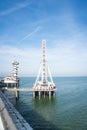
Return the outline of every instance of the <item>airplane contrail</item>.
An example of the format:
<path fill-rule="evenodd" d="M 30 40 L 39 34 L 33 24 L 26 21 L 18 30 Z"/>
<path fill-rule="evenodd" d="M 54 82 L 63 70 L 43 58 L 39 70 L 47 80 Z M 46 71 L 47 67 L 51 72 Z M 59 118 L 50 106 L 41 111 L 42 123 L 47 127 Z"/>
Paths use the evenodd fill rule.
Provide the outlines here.
<path fill-rule="evenodd" d="M 26 39 L 27 38 L 31 36 L 35 33 L 39 31 L 41 28 L 40 26 L 38 27 L 32 32 L 28 34 L 17 43 L 19 43 Z"/>

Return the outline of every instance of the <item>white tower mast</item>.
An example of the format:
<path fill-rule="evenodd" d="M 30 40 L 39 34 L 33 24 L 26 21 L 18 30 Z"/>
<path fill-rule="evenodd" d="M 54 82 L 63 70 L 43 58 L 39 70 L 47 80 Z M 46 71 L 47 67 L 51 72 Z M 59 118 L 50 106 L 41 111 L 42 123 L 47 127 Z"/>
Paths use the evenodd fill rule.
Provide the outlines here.
<path fill-rule="evenodd" d="M 42 40 L 42 83 L 45 85 L 47 82 L 47 76 L 46 63 L 46 40 Z"/>
<path fill-rule="evenodd" d="M 18 77 L 18 68 L 19 62 L 17 62 L 16 60 L 12 63 L 13 65 L 13 70 L 12 77 L 14 77 L 17 81 Z"/>
<path fill-rule="evenodd" d="M 10 83 L 10 86 L 14 87 L 14 83 L 17 88 L 19 85 L 18 71 L 18 68 L 19 62 L 15 60 L 14 61 L 12 64 L 13 66 L 13 70 L 11 76 L 8 76 L 4 78 L 4 83 L 8 84 L 7 85 L 8 87 Z"/>

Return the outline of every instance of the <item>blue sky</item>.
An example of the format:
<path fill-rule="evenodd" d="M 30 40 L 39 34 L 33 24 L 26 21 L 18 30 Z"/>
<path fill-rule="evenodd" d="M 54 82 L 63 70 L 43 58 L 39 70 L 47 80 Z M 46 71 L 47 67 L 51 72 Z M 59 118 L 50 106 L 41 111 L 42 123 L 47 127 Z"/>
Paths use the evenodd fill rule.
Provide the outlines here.
<path fill-rule="evenodd" d="M 53 76 L 87 76 L 87 1 L 85 0 L 0 0 L 0 62 L 1 60 L 0 67 L 0 75 L 4 76 L 6 75 L 10 75 L 12 71 L 12 62 L 15 56 L 17 58 L 20 63 L 19 68 L 19 75 L 22 76 L 36 76 L 38 72 L 41 59 L 41 43 L 43 39 L 46 39 L 47 43 L 47 59 Z"/>

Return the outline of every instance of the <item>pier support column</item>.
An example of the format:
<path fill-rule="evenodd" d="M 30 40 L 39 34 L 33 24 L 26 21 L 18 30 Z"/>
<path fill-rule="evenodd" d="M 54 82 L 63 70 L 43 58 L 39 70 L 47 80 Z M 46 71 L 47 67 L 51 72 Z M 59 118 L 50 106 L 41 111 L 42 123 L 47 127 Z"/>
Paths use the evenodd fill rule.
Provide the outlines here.
<path fill-rule="evenodd" d="M 35 98 L 35 91 L 33 91 L 33 98 Z"/>
<path fill-rule="evenodd" d="M 45 97 L 45 90 L 44 92 L 44 99 Z"/>
<path fill-rule="evenodd" d="M 6 85 L 8 88 L 8 83 Z"/>
<path fill-rule="evenodd" d="M 55 90 L 53 93 L 53 97 L 55 97 Z"/>
<path fill-rule="evenodd" d="M 39 95 L 39 99 L 40 101 L 41 94 L 40 90 L 38 93 Z"/>
<path fill-rule="evenodd" d="M 15 92 L 16 96 L 16 100 L 20 99 L 19 98 L 19 91 L 17 91 Z"/>
<path fill-rule="evenodd" d="M 51 99 L 51 91 L 49 91 L 49 99 Z"/>

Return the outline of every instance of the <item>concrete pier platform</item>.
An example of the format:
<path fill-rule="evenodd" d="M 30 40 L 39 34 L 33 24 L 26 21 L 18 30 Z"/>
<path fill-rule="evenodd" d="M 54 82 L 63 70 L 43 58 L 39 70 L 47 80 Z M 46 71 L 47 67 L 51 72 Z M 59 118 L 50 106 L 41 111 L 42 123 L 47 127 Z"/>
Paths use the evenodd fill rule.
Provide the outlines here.
<path fill-rule="evenodd" d="M 0 116 L 0 130 L 5 130 L 4 127 L 3 122 L 1 117 L 1 113 Z"/>
<path fill-rule="evenodd" d="M 33 130 L 31 127 L 20 114 L 14 107 L 5 95 L 0 91 L 0 110 L 1 110 L 0 114 L 2 118 L 1 118 L 0 119 L 1 119 L 0 122 L 1 120 L 0 125 L 1 125 L 0 130 L 3 130 L 4 130 L 5 127 L 5 130 L 6 130 L 6 129 L 9 130 Z M 3 119 L 4 122 L 2 124 L 2 119 Z M 3 126 L 4 123 L 4 127 Z M 2 129 L 1 128 L 2 126 Z"/>

